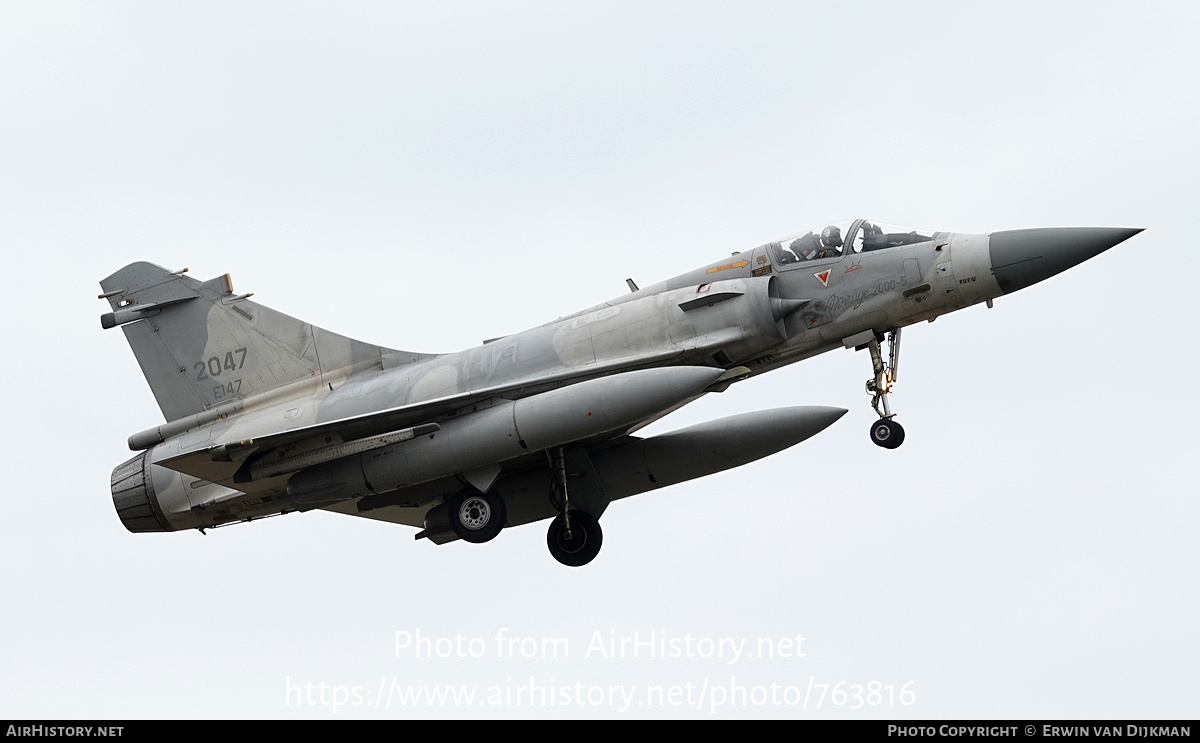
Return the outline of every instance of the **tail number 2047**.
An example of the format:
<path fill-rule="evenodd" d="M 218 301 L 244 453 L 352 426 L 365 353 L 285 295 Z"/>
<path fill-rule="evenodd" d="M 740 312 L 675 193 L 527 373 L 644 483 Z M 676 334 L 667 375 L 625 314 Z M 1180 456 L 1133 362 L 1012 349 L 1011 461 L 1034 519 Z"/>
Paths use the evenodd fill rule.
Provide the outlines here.
<path fill-rule="evenodd" d="M 218 377 L 225 371 L 235 371 L 243 369 L 247 355 L 247 348 L 243 347 L 226 353 L 223 360 L 218 356 L 212 356 L 206 362 L 198 361 L 193 364 L 193 369 L 196 373 L 196 381 L 202 381 L 211 377 Z"/>

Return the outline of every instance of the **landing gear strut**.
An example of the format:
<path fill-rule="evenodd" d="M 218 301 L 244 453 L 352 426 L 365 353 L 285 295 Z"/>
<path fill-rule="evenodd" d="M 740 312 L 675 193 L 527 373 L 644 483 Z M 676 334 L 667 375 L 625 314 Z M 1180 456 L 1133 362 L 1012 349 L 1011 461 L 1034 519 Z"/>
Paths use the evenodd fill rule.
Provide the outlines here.
<path fill-rule="evenodd" d="M 887 338 L 889 347 L 888 362 L 883 361 L 880 344 L 883 338 L 882 334 L 874 335 L 867 345 L 872 360 L 874 376 L 866 382 L 866 391 L 873 395 L 872 406 L 880 419 L 872 424 L 870 431 L 871 440 L 877 445 L 889 449 L 894 449 L 900 446 L 904 439 L 904 428 L 894 420 L 895 413 L 891 412 L 888 396 L 896 380 L 898 363 L 901 330 L 897 328 L 889 332 Z"/>
<path fill-rule="evenodd" d="M 549 500 L 560 513 L 549 525 L 547 537 L 548 548 L 554 558 L 562 564 L 573 567 L 585 565 L 597 556 L 602 544 L 602 530 L 596 518 L 583 510 L 571 508 L 567 485 L 567 475 L 563 451 L 560 446 L 548 451 L 554 475 Z"/>

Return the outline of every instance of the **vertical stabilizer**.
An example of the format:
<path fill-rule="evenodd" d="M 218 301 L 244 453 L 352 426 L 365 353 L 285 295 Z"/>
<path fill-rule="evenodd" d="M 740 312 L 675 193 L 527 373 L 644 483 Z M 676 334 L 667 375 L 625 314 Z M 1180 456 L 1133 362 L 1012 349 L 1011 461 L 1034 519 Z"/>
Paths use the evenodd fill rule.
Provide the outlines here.
<path fill-rule="evenodd" d="M 102 316 L 101 325 L 106 328 L 121 326 L 166 420 L 171 421 L 219 405 L 310 379 L 319 383 L 324 376 L 382 367 L 386 356 L 389 365 L 428 358 L 367 344 L 326 331 L 248 300 L 248 295 L 235 296 L 229 274 L 202 282 L 144 261 L 128 265 L 100 282 L 113 311 Z"/>

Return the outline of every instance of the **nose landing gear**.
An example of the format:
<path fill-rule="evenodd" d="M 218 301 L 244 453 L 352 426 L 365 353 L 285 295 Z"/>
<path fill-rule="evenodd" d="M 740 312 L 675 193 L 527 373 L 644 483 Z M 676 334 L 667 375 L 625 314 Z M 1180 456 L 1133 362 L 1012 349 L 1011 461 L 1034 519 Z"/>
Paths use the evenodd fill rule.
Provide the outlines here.
<path fill-rule="evenodd" d="M 866 381 L 866 391 L 873 396 L 871 405 L 880 419 L 871 424 L 870 435 L 872 442 L 881 447 L 894 450 L 903 443 L 905 433 L 903 427 L 894 420 L 895 414 L 891 410 L 888 396 L 894 385 L 897 374 L 901 330 L 897 328 L 888 332 L 887 339 L 889 348 L 888 361 L 884 361 L 880 345 L 884 338 L 883 334 L 869 331 L 863 335 L 869 335 L 869 340 L 858 336 L 846 340 L 846 345 L 853 345 L 857 351 L 866 347 L 871 355 L 874 377 Z"/>

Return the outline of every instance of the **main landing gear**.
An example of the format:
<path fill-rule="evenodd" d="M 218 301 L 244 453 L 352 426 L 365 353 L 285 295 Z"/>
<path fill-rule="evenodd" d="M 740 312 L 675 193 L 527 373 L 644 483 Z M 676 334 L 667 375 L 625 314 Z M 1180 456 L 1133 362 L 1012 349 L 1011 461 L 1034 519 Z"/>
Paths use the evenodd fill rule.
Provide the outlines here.
<path fill-rule="evenodd" d="M 450 499 L 447 504 L 451 528 L 459 538 L 472 543 L 481 543 L 489 541 L 498 535 L 503 528 L 507 520 L 506 506 L 503 498 L 498 493 L 483 493 L 471 486 L 467 486 Z"/>
<path fill-rule="evenodd" d="M 603 533 L 597 518 L 587 511 L 572 507 L 567 487 L 567 474 L 563 449 L 557 447 L 548 451 L 553 476 L 549 498 L 558 515 L 551 521 L 547 535 L 547 545 L 552 556 L 562 564 L 573 567 L 582 566 L 592 561 L 598 554 L 602 545 Z M 467 542 L 480 543 L 490 541 L 498 535 L 507 523 L 507 508 L 503 497 L 495 492 L 485 493 L 468 484 L 445 502 L 450 527 L 459 538 Z"/>
<path fill-rule="evenodd" d="M 563 451 L 560 446 L 548 451 L 554 473 L 550 496 L 551 504 L 559 511 L 559 515 L 553 519 L 548 529 L 547 542 L 549 550 L 554 558 L 562 564 L 572 567 L 584 566 L 596 557 L 602 545 L 603 533 L 597 519 L 583 510 L 571 508 L 567 486 L 567 476 Z"/>
<path fill-rule="evenodd" d="M 552 556 L 562 564 L 573 567 L 585 565 L 596 557 L 602 545 L 603 534 L 599 524 L 589 513 L 576 509 L 552 519 L 547 536 L 547 543 Z"/>
<path fill-rule="evenodd" d="M 897 373 L 901 330 L 897 328 L 888 332 L 887 339 L 889 347 L 888 362 L 883 361 L 880 345 L 883 339 L 883 334 L 874 334 L 866 345 L 871 355 L 874 377 L 866 381 L 866 391 L 873 395 L 872 406 L 880 419 L 871 424 L 870 435 L 872 442 L 881 447 L 894 450 L 903 443 L 905 433 L 903 427 L 894 420 L 895 413 L 891 412 L 888 396 L 893 387 Z"/>

